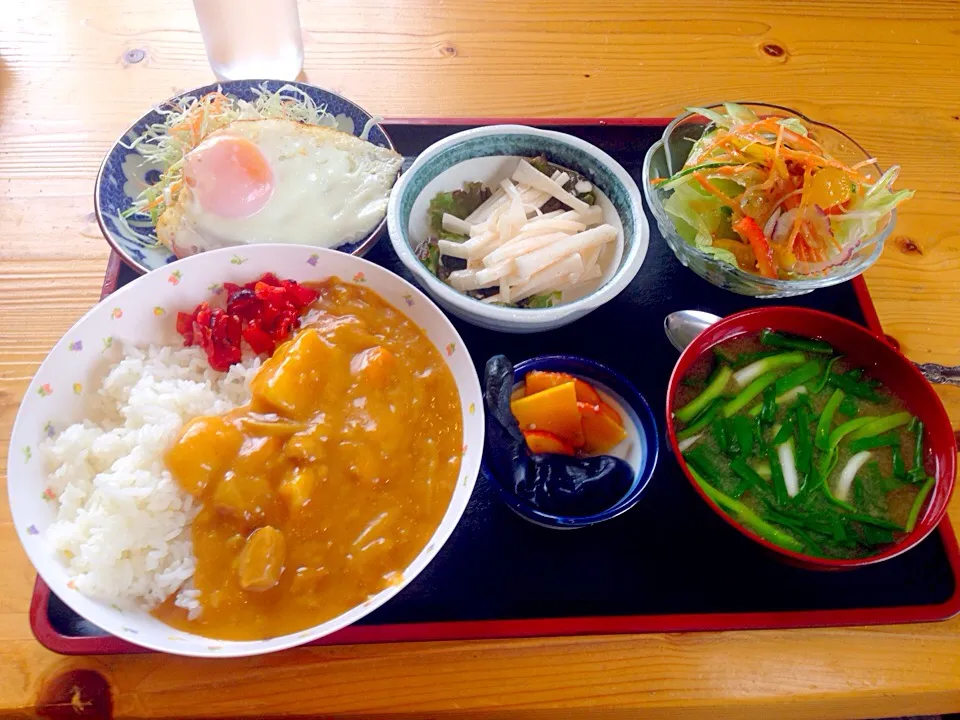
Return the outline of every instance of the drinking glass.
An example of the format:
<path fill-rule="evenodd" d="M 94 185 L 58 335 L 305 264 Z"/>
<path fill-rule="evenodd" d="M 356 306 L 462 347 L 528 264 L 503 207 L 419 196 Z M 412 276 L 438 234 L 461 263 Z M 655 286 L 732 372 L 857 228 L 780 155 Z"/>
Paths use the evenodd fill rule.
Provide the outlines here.
<path fill-rule="evenodd" d="M 260 79 L 294 80 L 301 71 L 303 63 L 303 45 L 298 13 L 297 0 L 194 0 L 194 5 L 210 65 L 219 80 Z"/>

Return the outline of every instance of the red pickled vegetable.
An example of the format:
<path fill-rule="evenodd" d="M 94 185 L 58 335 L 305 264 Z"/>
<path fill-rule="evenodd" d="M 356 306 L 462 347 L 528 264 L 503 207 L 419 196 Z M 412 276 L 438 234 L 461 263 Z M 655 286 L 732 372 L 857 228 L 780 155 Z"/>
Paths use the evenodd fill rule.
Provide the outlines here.
<path fill-rule="evenodd" d="M 192 344 L 193 340 L 193 329 L 194 315 L 191 313 L 179 312 L 177 316 L 176 325 L 177 332 L 184 337 L 185 343 L 188 346 Z"/>
<path fill-rule="evenodd" d="M 291 280 L 284 280 L 282 284 L 289 292 L 294 305 L 301 308 L 305 307 L 313 303 L 318 298 L 318 293 L 313 289 L 299 284 Z"/>
<path fill-rule="evenodd" d="M 253 350 L 256 354 L 267 353 L 272 353 L 276 346 L 276 344 L 272 337 L 255 324 L 251 324 L 243 330 L 242 334 L 243 338 Z"/>
<path fill-rule="evenodd" d="M 256 354 L 270 353 L 295 330 L 299 327 L 301 312 L 318 298 L 317 292 L 292 280 L 281 280 L 271 273 L 266 273 L 259 279 L 242 286 L 232 283 L 223 283 L 227 296 L 226 309 L 212 308 L 205 302 L 201 302 L 192 313 L 178 313 L 176 327 L 186 346 L 198 345 L 203 348 L 212 367 L 223 372 L 242 359 L 241 340 L 245 341 Z"/>
<path fill-rule="evenodd" d="M 231 292 L 228 296 L 227 305 L 227 311 L 244 319 L 250 320 L 257 316 L 260 307 L 260 303 L 252 291 L 242 287 L 238 287 L 235 291 Z"/>

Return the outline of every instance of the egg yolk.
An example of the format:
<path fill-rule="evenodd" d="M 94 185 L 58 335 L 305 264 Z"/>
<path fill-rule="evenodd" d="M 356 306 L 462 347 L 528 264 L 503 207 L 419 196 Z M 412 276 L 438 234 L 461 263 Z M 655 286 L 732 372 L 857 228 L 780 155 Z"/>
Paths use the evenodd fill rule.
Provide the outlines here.
<path fill-rule="evenodd" d="M 265 206 L 273 190 L 273 175 L 270 165 L 258 147 L 249 139 L 223 135 L 211 138 L 200 145 L 185 157 L 184 178 L 203 210 L 225 218 L 244 218 L 255 214 Z"/>

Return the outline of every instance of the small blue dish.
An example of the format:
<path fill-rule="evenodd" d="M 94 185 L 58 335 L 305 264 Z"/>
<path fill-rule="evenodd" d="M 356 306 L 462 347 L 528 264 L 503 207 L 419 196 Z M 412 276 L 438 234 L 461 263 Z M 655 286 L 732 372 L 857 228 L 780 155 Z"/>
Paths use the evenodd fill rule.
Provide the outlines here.
<path fill-rule="evenodd" d="M 514 365 L 514 383 L 520 383 L 526 374 L 535 370 L 562 372 L 576 376 L 588 381 L 601 393 L 611 397 L 625 415 L 625 419 L 636 428 L 639 445 L 637 466 L 631 462 L 635 469 L 634 481 L 627 493 L 610 507 L 598 513 L 582 516 L 563 516 L 546 513 L 516 495 L 509 479 L 502 481 L 493 473 L 487 460 L 489 447 L 485 447 L 484 459 L 481 465 L 481 475 L 496 488 L 505 504 L 526 520 L 545 527 L 563 529 L 586 527 L 617 517 L 634 506 L 651 479 L 658 460 L 659 435 L 655 418 L 645 399 L 629 380 L 602 364 L 581 357 L 566 355 L 549 355 L 526 360 Z M 495 421 L 488 412 L 487 421 Z"/>
<path fill-rule="evenodd" d="M 152 228 L 136 228 L 136 233 L 119 219 L 120 213 L 128 209 L 142 190 L 159 178 L 160 169 L 147 163 L 140 153 L 125 146 L 144 132 L 150 124 L 163 123 L 163 117 L 155 107 L 138 119 L 111 148 L 102 162 L 95 182 L 94 205 L 96 218 L 107 241 L 127 265 L 141 273 L 160 268 L 178 259 L 170 249 L 158 243 Z M 190 96 L 199 97 L 218 90 L 231 97 L 252 102 L 256 100 L 255 88 L 275 92 L 285 85 L 291 85 L 310 97 L 319 106 L 325 106 L 328 113 L 335 116 L 339 129 L 358 135 L 372 117 L 369 113 L 340 95 L 305 83 L 256 79 L 217 83 L 198 88 L 173 96 L 159 106 L 164 107 Z M 385 217 L 365 238 L 338 246 L 337 250 L 359 256 L 365 255 L 377 242 L 386 224 Z M 373 125 L 367 139 L 375 145 L 394 149 L 393 143 L 380 125 Z"/>

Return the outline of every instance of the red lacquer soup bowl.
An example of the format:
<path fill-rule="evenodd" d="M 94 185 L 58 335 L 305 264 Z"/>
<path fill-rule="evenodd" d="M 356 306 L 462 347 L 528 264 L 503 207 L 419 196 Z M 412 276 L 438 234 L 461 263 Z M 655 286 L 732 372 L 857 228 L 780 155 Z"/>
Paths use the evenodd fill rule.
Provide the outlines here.
<path fill-rule="evenodd" d="M 671 376 L 667 393 L 666 422 L 668 442 L 692 487 L 723 520 L 742 534 L 788 562 L 808 568 L 825 570 L 854 568 L 884 561 L 907 551 L 933 532 L 945 514 L 955 483 L 957 444 L 947 413 L 934 390 L 915 366 L 887 342 L 867 329 L 843 318 L 810 309 L 790 307 L 768 307 L 747 310 L 722 319 L 699 334 L 682 353 Z M 936 482 L 912 531 L 902 536 L 876 554 L 864 558 L 844 559 L 817 557 L 786 549 L 758 536 L 738 523 L 709 498 L 693 477 L 679 450 L 673 416 L 675 399 L 680 382 L 698 358 L 720 343 L 735 337 L 758 332 L 764 328 L 827 341 L 851 363 L 883 383 L 887 390 L 898 397 L 909 411 L 924 423 L 926 468 Z"/>

